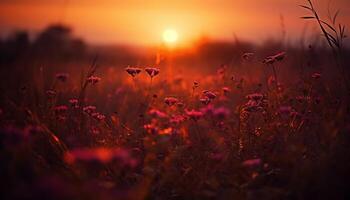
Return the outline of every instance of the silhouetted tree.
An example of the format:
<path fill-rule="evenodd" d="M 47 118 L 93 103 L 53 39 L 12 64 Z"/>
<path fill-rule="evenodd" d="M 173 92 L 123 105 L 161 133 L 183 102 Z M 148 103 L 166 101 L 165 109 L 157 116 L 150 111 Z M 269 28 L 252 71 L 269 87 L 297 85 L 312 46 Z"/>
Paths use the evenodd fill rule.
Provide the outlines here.
<path fill-rule="evenodd" d="M 14 61 L 19 57 L 26 53 L 30 45 L 29 37 L 27 32 L 23 31 L 20 31 L 16 32 L 12 35 L 6 40 L 1 42 L 0 45 L 0 61 L 3 62 L 10 62 Z"/>
<path fill-rule="evenodd" d="M 56 25 L 52 25 L 45 29 L 37 38 L 34 43 L 34 48 L 35 52 L 41 56 L 47 57 L 53 59 L 55 58 L 60 59 L 68 59 L 81 56 L 84 54 L 86 47 L 85 42 L 80 39 L 73 38 L 72 34 L 72 30 L 68 27 L 63 25 L 58 24 Z"/>

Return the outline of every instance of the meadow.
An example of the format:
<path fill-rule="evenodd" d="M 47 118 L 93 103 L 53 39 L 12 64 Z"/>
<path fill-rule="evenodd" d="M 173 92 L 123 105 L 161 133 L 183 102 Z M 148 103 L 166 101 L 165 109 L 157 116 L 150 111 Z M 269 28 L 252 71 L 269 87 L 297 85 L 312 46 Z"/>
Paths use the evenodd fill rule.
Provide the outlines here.
<path fill-rule="evenodd" d="M 349 57 L 350 53 L 348 47 L 342 43 L 345 38 L 345 31 L 334 18 L 334 25 L 320 23 L 321 28 L 314 39 L 303 38 L 293 44 L 280 40 L 270 40 L 258 45 L 237 39 L 233 42 L 223 42 L 206 39 L 200 40 L 193 49 L 174 49 L 161 46 L 156 48 L 136 50 L 125 47 L 115 48 L 92 47 L 77 39 L 71 38 L 69 30 L 59 24 L 45 30 L 35 42 L 28 41 L 24 33 L 18 34 L 6 41 L 1 41 L 0 110 L 0 153 L 1 193 L 2 199 L 349 199 L 350 162 Z M 309 6 L 304 6 L 313 15 L 304 17 L 306 21 L 318 18 Z"/>

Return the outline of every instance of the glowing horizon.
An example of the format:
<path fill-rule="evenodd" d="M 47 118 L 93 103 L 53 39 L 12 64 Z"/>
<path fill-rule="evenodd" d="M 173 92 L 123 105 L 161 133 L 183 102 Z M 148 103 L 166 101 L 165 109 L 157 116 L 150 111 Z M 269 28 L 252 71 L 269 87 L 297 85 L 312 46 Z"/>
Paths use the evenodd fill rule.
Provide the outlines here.
<path fill-rule="evenodd" d="M 38 32 L 50 24 L 58 22 L 72 27 L 76 36 L 81 37 L 90 42 L 103 44 L 116 43 L 150 45 L 161 43 L 163 31 L 170 27 L 174 27 L 178 33 L 181 33 L 181 38 L 178 42 L 181 46 L 203 36 L 224 40 L 232 40 L 234 35 L 238 37 L 256 42 L 272 37 L 277 38 L 281 36 L 281 17 L 282 15 L 288 38 L 299 37 L 307 23 L 299 18 L 305 15 L 306 11 L 297 6 L 303 4 L 304 0 L 267 0 L 263 1 L 245 0 L 228 1 L 230 0 L 215 1 L 209 0 L 204 2 L 199 0 L 173 1 L 163 1 L 159 0 L 147 1 L 132 0 L 127 2 L 118 0 L 85 1 L 79 0 L 74 1 L 64 0 L 58 0 L 53 3 L 43 0 L 38 0 L 34 3 L 30 3 L 24 0 L 5 0 L 0 3 L 0 21 L 2 28 L 0 35 L 4 37 L 16 29 L 23 29 L 28 30 L 32 33 Z M 342 9 L 340 20 L 348 26 L 350 21 L 350 8 L 348 0 L 333 0 L 332 7 Z M 324 11 L 325 3 L 319 5 L 320 10 Z M 310 26 L 309 30 L 317 29 Z"/>

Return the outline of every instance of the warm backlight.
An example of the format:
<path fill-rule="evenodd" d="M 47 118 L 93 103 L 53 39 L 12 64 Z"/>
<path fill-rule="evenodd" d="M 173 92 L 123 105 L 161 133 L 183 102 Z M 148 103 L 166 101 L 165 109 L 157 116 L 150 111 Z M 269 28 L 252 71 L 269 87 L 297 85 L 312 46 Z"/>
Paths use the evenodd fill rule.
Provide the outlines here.
<path fill-rule="evenodd" d="M 176 31 L 172 29 L 168 29 L 164 31 L 163 34 L 163 38 L 164 42 L 168 44 L 172 44 L 176 42 L 178 38 L 178 35 Z"/>

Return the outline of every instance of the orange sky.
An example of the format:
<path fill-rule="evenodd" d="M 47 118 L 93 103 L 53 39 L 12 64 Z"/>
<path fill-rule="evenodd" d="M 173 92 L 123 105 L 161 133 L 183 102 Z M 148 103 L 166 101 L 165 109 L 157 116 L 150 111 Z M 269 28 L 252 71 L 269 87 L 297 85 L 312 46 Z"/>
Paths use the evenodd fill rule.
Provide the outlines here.
<path fill-rule="evenodd" d="M 93 43 L 102 43 L 151 44 L 160 43 L 162 32 L 167 28 L 177 29 L 179 36 L 179 42 L 185 43 L 204 34 L 218 39 L 232 39 L 234 33 L 241 38 L 257 41 L 261 41 L 271 36 L 276 37 L 281 36 L 280 15 L 284 16 L 288 37 L 292 38 L 300 35 L 306 23 L 298 17 L 305 15 L 305 11 L 298 7 L 305 0 L 83 0 L 0 0 L 0 34 L 4 36 L 16 29 L 27 29 L 34 33 L 53 22 L 62 22 L 73 27 L 75 35 L 80 36 Z M 333 7 L 339 7 L 343 10 L 341 19 L 345 24 L 350 25 L 350 0 L 333 0 Z M 319 0 L 318 6 L 321 11 L 325 11 L 328 0 Z"/>

